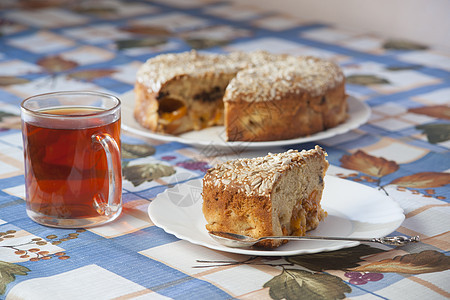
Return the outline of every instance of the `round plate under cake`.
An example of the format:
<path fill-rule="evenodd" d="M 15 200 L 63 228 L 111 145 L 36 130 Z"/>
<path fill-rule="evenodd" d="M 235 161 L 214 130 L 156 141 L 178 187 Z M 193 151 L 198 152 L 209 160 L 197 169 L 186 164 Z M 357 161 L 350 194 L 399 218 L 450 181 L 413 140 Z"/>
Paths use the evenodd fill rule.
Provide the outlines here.
<path fill-rule="evenodd" d="M 178 142 L 201 148 L 208 147 L 243 149 L 252 149 L 273 147 L 297 144 L 320 140 L 342 134 L 357 128 L 368 121 L 370 114 L 370 107 L 362 101 L 352 96 L 348 97 L 348 119 L 343 123 L 337 126 L 315 134 L 308 136 L 285 140 L 258 142 L 227 142 L 225 139 L 225 130 L 223 126 L 217 126 L 197 131 L 193 131 L 177 135 L 159 134 L 142 127 L 134 118 L 133 114 L 135 103 L 134 92 L 131 91 L 124 94 L 120 97 L 122 101 L 122 125 L 123 129 L 144 137 L 167 142 Z"/>
<path fill-rule="evenodd" d="M 365 238 L 375 238 L 385 236 L 396 230 L 402 223 L 405 218 L 403 211 L 399 205 L 384 193 L 359 183 L 327 175 L 325 179 L 325 187 L 321 203 L 323 209 L 327 211 L 328 215 L 315 230 L 310 231 L 306 234 L 320 236 L 333 236 Z M 231 248 L 222 245 L 212 239 L 205 228 L 206 222 L 202 212 L 202 179 L 194 179 L 168 189 L 156 197 L 149 205 L 148 212 L 153 223 L 167 232 L 191 243 L 222 251 L 241 254 L 264 256 L 287 256 L 330 251 L 357 246 L 360 242 L 334 241 L 318 241 L 314 240 L 292 241 L 280 247 L 270 250 Z M 347 193 L 342 193 L 343 189 Z"/>

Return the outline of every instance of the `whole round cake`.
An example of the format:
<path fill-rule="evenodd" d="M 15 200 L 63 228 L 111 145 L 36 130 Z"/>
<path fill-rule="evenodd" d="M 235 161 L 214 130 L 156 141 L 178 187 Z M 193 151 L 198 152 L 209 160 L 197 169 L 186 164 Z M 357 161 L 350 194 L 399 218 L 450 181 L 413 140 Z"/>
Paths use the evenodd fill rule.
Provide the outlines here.
<path fill-rule="evenodd" d="M 340 68 L 335 64 L 329 61 L 309 56 L 296 56 L 281 54 L 273 54 L 261 51 L 247 53 L 235 52 L 228 54 L 205 54 L 191 51 L 175 54 L 163 54 L 147 60 L 138 71 L 135 87 L 136 103 L 134 113 L 135 118 L 140 125 L 156 133 L 179 134 L 189 131 L 198 130 L 217 125 L 224 125 L 227 141 L 260 141 L 283 140 L 305 136 L 331 128 L 345 121 L 347 117 L 347 104 L 345 90 L 345 78 Z"/>

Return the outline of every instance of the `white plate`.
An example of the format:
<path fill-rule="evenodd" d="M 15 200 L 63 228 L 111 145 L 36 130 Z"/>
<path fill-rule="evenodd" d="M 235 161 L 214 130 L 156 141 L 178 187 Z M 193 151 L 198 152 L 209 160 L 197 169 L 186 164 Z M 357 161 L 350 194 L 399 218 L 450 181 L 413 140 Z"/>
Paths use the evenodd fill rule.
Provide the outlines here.
<path fill-rule="evenodd" d="M 259 142 L 225 142 L 225 131 L 223 126 L 217 126 L 197 131 L 188 132 L 177 136 L 154 133 L 149 130 L 144 128 L 134 119 L 133 112 L 135 104 L 135 99 L 134 92 L 131 91 L 124 94 L 120 97 L 122 101 L 122 127 L 127 130 L 141 136 L 163 141 L 174 142 L 178 142 L 198 147 L 214 146 L 220 148 L 228 147 L 235 148 L 253 148 L 272 147 L 310 142 L 335 136 L 335 135 L 342 134 L 357 128 L 368 120 L 370 116 L 370 108 L 363 102 L 351 96 L 348 98 L 349 114 L 349 118 L 343 123 L 335 127 L 309 136 L 286 140 Z"/>
<path fill-rule="evenodd" d="M 325 187 L 321 205 L 328 213 L 327 218 L 314 230 L 307 233 L 313 235 L 334 236 L 367 238 L 380 237 L 390 234 L 399 227 L 405 218 L 403 211 L 397 203 L 380 191 L 361 184 L 327 175 L 325 179 Z M 154 224 L 181 239 L 213 249 L 240 254 L 266 256 L 287 256 L 336 250 L 359 245 L 359 242 L 336 241 L 317 241 L 313 240 L 297 241 L 291 241 L 284 245 L 272 250 L 230 248 L 221 245 L 212 239 L 205 228 L 206 222 L 202 212 L 202 200 L 201 196 L 202 186 L 202 179 L 196 179 L 175 186 L 158 195 L 150 204 L 148 210 L 149 215 Z"/>

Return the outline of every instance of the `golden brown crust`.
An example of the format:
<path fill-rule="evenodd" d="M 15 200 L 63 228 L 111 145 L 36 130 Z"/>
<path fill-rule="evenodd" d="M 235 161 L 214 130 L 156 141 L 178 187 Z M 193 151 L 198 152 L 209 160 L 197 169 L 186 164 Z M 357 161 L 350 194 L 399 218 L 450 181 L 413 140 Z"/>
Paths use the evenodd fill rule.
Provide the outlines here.
<path fill-rule="evenodd" d="M 136 102 L 135 103 L 134 112 L 134 116 L 137 122 L 142 126 L 155 132 L 162 132 L 161 128 L 158 128 L 158 124 L 156 115 L 158 114 L 158 105 L 156 99 L 156 93 L 149 93 L 144 85 L 138 82 L 137 82 L 134 89 Z"/>
<path fill-rule="evenodd" d="M 204 199 L 215 199 L 212 201 L 204 201 L 203 213 L 208 216 L 208 223 L 206 227 L 208 231 L 238 232 L 253 236 L 265 236 L 272 235 L 272 226 L 271 203 L 269 197 L 265 196 L 253 196 L 247 197 L 236 188 L 221 185 L 217 187 L 207 186 L 203 189 L 203 195 Z"/>
<path fill-rule="evenodd" d="M 265 101 L 253 102 L 243 101 L 238 98 L 233 101 L 229 101 L 225 102 L 225 127 L 228 140 L 233 141 L 272 141 L 290 139 L 313 134 L 336 126 L 345 121 L 347 117 L 347 102 L 343 83 L 326 94 L 321 96 L 311 97 L 308 93 L 296 94 L 290 93 L 285 95 L 281 100 L 273 101 Z"/>

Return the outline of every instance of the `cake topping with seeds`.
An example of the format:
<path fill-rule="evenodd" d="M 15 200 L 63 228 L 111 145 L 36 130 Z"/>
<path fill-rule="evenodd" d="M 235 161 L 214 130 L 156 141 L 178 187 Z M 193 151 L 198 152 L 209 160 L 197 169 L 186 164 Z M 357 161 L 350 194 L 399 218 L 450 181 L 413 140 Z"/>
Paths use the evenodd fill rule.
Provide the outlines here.
<path fill-rule="evenodd" d="M 312 97 L 322 94 L 328 90 L 335 87 L 344 80 L 344 75 L 338 66 L 331 62 L 312 57 L 302 57 L 274 55 L 274 59 L 267 63 L 262 63 L 256 67 L 243 70 L 238 73 L 236 77 L 232 79 L 228 86 L 224 97 L 224 101 L 232 101 L 235 99 L 239 99 L 243 101 L 254 102 L 274 99 L 278 100 L 290 93 L 298 94 L 302 92 L 307 92 Z"/>
<path fill-rule="evenodd" d="M 152 92 L 158 92 L 163 83 L 175 78 L 187 75 L 200 78 L 209 74 L 220 76 L 222 74 L 234 74 L 239 70 L 247 66 L 246 60 L 242 59 L 241 55 L 237 53 L 228 55 L 222 54 L 210 54 L 200 53 L 193 50 L 188 52 L 178 53 L 164 54 L 151 58 L 140 67 L 137 76 L 137 81 L 142 84 L 147 86 Z"/>
<path fill-rule="evenodd" d="M 304 150 L 300 152 L 292 149 L 286 152 L 276 154 L 270 153 L 266 156 L 249 159 L 242 159 L 232 160 L 219 164 L 213 168 L 209 169 L 204 178 L 212 179 L 204 181 L 216 186 L 232 184 L 242 192 L 244 192 L 248 195 L 269 195 L 274 184 L 277 180 L 278 176 L 282 176 L 283 172 L 291 167 L 292 164 L 303 164 L 305 159 L 311 156 L 324 154 L 326 152 L 320 147 L 316 145 L 315 149 L 308 151 Z"/>
<path fill-rule="evenodd" d="M 138 72 L 137 77 L 138 82 L 148 87 L 151 92 L 159 92 L 163 84 L 172 79 L 186 75 L 195 77 L 200 79 L 206 76 L 220 76 L 224 74 L 236 75 L 229 84 L 224 97 L 224 101 L 232 101 L 237 98 L 250 102 L 263 101 L 277 99 L 288 93 L 299 93 L 306 90 L 313 97 L 335 87 L 344 80 L 344 75 L 338 66 L 332 62 L 309 56 L 296 56 L 281 54 L 273 54 L 263 51 L 257 51 L 248 53 L 240 52 L 233 52 L 229 54 L 212 54 L 200 53 L 193 51 L 174 54 L 163 54 L 150 59 L 142 65 Z"/>

